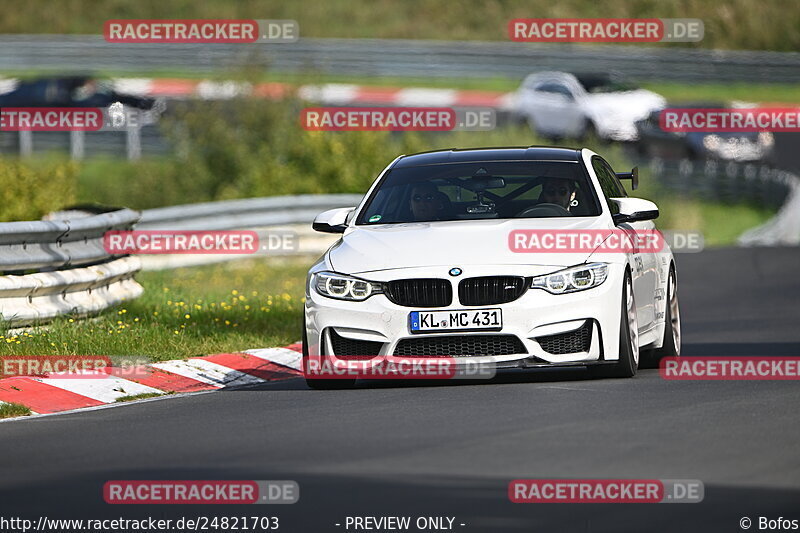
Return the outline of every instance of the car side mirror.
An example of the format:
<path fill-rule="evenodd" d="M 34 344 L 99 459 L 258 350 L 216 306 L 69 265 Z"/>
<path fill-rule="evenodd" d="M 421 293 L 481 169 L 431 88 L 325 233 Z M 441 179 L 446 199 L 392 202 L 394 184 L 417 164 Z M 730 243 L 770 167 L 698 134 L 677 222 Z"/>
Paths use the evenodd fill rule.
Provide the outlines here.
<path fill-rule="evenodd" d="M 354 211 L 355 207 L 349 207 L 345 208 L 339 208 L 333 209 L 320 213 L 315 219 L 312 224 L 312 228 L 316 231 L 327 233 L 342 233 L 346 230 L 349 215 Z"/>
<path fill-rule="evenodd" d="M 629 172 L 616 173 L 617 178 L 621 180 L 626 179 L 631 180 L 631 189 L 635 191 L 638 187 L 639 181 L 638 169 L 638 165 Z"/>
<path fill-rule="evenodd" d="M 658 218 L 659 212 L 657 205 L 650 201 L 644 199 L 624 197 L 626 198 L 612 198 L 609 200 L 618 206 L 618 213 L 611 215 L 616 225 L 633 222 L 651 220 Z"/>

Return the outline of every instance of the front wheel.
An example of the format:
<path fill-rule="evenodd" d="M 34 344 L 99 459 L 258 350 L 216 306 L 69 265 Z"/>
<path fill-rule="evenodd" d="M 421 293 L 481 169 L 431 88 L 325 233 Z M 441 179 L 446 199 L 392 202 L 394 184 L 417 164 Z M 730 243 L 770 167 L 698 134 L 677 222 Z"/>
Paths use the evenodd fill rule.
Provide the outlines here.
<path fill-rule="evenodd" d="M 669 272 L 667 287 L 667 302 L 665 314 L 665 325 L 664 338 L 662 347 L 644 352 L 642 360 L 643 364 L 643 368 L 657 368 L 661 359 L 668 357 L 676 357 L 680 356 L 681 346 L 681 330 L 680 311 L 677 293 L 676 271 L 673 265 Z"/>
<path fill-rule="evenodd" d="M 593 377 L 608 378 L 627 378 L 636 375 L 639 362 L 638 325 L 634 295 L 630 273 L 626 272 L 623 284 L 619 338 L 619 360 L 614 364 L 588 367 Z"/>

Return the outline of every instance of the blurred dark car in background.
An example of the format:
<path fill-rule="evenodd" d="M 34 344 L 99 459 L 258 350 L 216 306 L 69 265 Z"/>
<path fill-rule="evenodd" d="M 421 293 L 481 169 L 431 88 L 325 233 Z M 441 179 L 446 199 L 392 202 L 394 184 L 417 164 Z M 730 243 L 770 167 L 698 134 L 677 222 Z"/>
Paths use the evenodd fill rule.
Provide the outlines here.
<path fill-rule="evenodd" d="M 769 132 L 670 132 L 662 129 L 659 121 L 661 110 L 651 112 L 646 118 L 635 122 L 639 140 L 637 146 L 638 153 L 643 156 L 667 159 L 691 159 L 704 160 L 708 159 L 725 161 L 773 163 L 774 157 L 774 135 Z M 674 108 L 693 108 L 718 109 L 731 107 L 718 102 L 706 103 L 677 104 L 668 106 Z"/>
<path fill-rule="evenodd" d="M 144 110 L 150 110 L 155 106 L 157 101 L 152 98 L 124 94 L 116 92 L 110 82 L 96 79 L 90 76 L 61 76 L 15 81 L 10 84 L 6 91 L 0 93 L 0 107 L 107 107 L 113 103 L 119 102 L 128 107 Z"/>

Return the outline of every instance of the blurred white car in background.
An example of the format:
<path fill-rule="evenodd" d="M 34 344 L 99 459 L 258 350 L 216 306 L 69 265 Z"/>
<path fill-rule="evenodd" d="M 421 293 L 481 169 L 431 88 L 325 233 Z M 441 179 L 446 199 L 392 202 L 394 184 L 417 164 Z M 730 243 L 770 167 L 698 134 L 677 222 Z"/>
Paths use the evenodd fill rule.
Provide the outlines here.
<path fill-rule="evenodd" d="M 666 107 L 666 100 L 658 94 L 639 88 L 628 82 L 607 74 L 574 74 L 562 72 L 540 72 L 527 76 L 515 95 L 515 107 L 518 118 L 526 121 L 537 134 L 556 140 L 563 138 L 583 139 L 593 134 L 604 140 L 623 141 L 634 141 L 638 138 L 635 122 L 646 117 L 652 112 Z"/>

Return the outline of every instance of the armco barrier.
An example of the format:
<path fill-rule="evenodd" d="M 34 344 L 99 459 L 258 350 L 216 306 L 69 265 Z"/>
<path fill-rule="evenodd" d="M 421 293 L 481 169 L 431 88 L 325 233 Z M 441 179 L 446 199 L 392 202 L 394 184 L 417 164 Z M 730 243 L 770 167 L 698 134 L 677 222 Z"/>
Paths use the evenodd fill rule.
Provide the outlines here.
<path fill-rule="evenodd" d="M 768 166 L 751 163 L 723 162 L 712 160 L 666 160 L 655 158 L 646 161 L 640 161 L 640 165 L 645 166 L 654 181 L 667 188 L 708 200 L 735 203 L 745 202 L 768 207 L 779 207 L 784 204 L 788 196 L 793 177 L 789 172 Z"/>
<path fill-rule="evenodd" d="M 0 272 L 51 269 L 84 265 L 105 260 L 110 258 L 103 248 L 102 237 L 107 231 L 113 230 L 130 229 L 139 219 L 139 213 L 128 208 L 91 216 L 77 216 L 71 219 L 0 223 Z"/>
<path fill-rule="evenodd" d="M 298 246 L 294 253 L 321 253 L 336 239 L 332 236 L 313 232 L 310 228 L 311 223 L 320 212 L 330 209 L 357 206 L 362 199 L 362 195 L 346 194 L 301 195 L 245 199 L 175 206 L 145 210 L 136 228 L 147 230 L 206 230 L 210 231 L 240 229 L 255 230 L 260 239 L 272 231 L 289 231 L 297 236 Z M 157 270 L 214 263 L 247 257 L 228 254 L 176 254 L 170 255 L 141 255 L 142 270 Z"/>
<path fill-rule="evenodd" d="M 321 212 L 332 208 L 355 206 L 361 201 L 362 195 L 342 194 L 329 195 L 299 195 L 244 199 L 175 206 L 145 210 L 136 228 L 145 230 L 158 229 L 183 230 L 227 230 L 311 222 Z"/>
<path fill-rule="evenodd" d="M 784 176 L 789 189 L 789 193 L 783 205 L 776 216 L 761 226 L 749 230 L 739 237 L 738 243 L 743 246 L 800 246 L 800 177 L 785 172 Z"/>
<path fill-rule="evenodd" d="M 144 289 L 132 278 L 143 266 L 143 258 L 132 256 L 112 256 L 105 251 L 102 238 L 107 231 L 135 229 L 156 230 L 221 230 L 259 228 L 302 224 L 307 228 L 317 214 L 328 209 L 357 205 L 362 199 L 361 195 L 336 194 L 332 195 L 304 195 L 246 199 L 166 207 L 138 212 L 126 208 L 94 215 L 78 210 L 53 213 L 49 220 L 0 223 L 0 274 L 0 307 L 0 316 L 6 326 L 19 327 L 44 323 L 59 315 L 88 316 L 124 301 L 138 297 Z M 205 254 L 201 256 L 143 257 L 156 268 L 162 268 L 205 263 L 235 257 Z M 330 243 L 323 240 L 321 250 Z M 320 246 L 314 246 L 312 251 L 319 251 Z"/>
<path fill-rule="evenodd" d="M 779 207 L 778 213 L 763 225 L 750 229 L 739 237 L 738 244 L 744 246 L 800 246 L 800 177 L 788 171 L 750 163 L 681 160 L 667 161 L 655 158 L 641 164 L 646 165 L 654 181 L 667 188 L 714 201 L 738 203 L 746 202 L 768 207 Z"/>
<path fill-rule="evenodd" d="M 12 327 L 27 326 L 46 322 L 58 316 L 65 315 L 81 317 L 92 315 L 119 303 L 136 298 L 142 293 L 143 289 L 132 277 L 141 269 L 141 263 L 138 257 L 124 257 L 100 264 L 84 267 L 18 276 L 14 275 L 0 276 L 0 313 L 4 322 Z"/>
<path fill-rule="evenodd" d="M 95 215 L 75 214 L 65 219 L 0 223 L 0 269 L 5 275 L 0 275 L 0 316 L 6 326 L 16 327 L 33 325 L 47 321 L 60 315 L 88 316 L 123 301 L 137 297 L 144 290 L 132 277 L 142 268 L 139 258 L 112 256 L 104 250 L 102 238 L 106 231 L 129 229 L 139 220 L 139 213 L 128 208 Z"/>
<path fill-rule="evenodd" d="M 275 72 L 316 72 L 355 75 L 402 77 L 509 77 L 519 79 L 532 72 L 546 70 L 581 72 L 617 71 L 634 79 L 689 81 L 760 81 L 770 83 L 793 83 L 800 80 L 800 53 L 790 52 L 703 50 L 671 47 L 521 43 L 505 41 L 449 41 L 386 39 L 317 39 L 303 38 L 292 44 L 261 43 L 255 44 L 186 44 L 108 43 L 99 35 L 18 35 L 0 35 L 0 70 L 20 71 L 34 67 L 44 70 L 85 70 L 88 57 L 94 69 L 128 73 L 175 69 L 208 73 L 239 66 L 261 66 Z"/>

